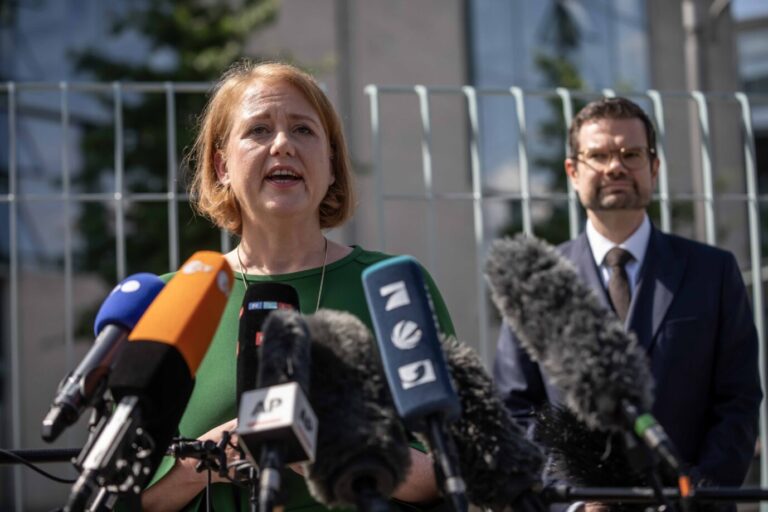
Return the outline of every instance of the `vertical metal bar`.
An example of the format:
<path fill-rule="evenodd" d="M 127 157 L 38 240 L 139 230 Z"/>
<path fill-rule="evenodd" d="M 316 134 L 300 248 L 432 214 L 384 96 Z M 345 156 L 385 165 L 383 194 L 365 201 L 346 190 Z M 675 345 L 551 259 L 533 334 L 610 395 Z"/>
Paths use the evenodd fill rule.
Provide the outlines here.
<path fill-rule="evenodd" d="M 652 89 L 647 91 L 647 95 L 653 103 L 654 114 L 657 130 L 657 155 L 660 161 L 659 170 L 659 184 L 660 204 L 661 226 L 662 231 L 666 233 L 671 232 L 671 210 L 669 188 L 668 170 L 665 150 L 666 134 L 664 113 L 662 97 L 658 91 Z"/>
<path fill-rule="evenodd" d="M 9 160 L 8 164 L 9 182 L 9 251 L 10 269 L 10 359 L 11 429 L 12 446 L 17 449 L 21 447 L 22 420 L 21 415 L 21 379 L 20 374 L 21 364 L 20 355 L 21 343 L 20 339 L 19 296 L 19 277 L 18 232 L 17 161 L 16 148 L 17 144 L 16 115 L 16 91 L 14 82 L 8 82 Z M 23 510 L 23 490 L 21 466 L 16 465 L 13 472 L 14 476 L 14 502 L 17 511 Z"/>
<path fill-rule="evenodd" d="M 436 237 L 437 229 L 433 184 L 432 151 L 431 143 L 432 139 L 429 102 L 429 94 L 427 88 L 422 85 L 417 85 L 413 87 L 418 97 L 420 110 L 422 134 L 421 145 L 423 178 L 427 203 L 427 218 L 426 227 L 427 231 L 428 261 L 428 267 L 431 272 L 437 273 L 437 259 L 436 255 L 437 245 Z"/>
<path fill-rule="evenodd" d="M 179 266 L 179 247 L 178 212 L 177 178 L 178 166 L 176 147 L 177 143 L 176 136 L 176 112 L 174 86 L 172 82 L 165 82 L 166 101 L 167 135 L 168 182 L 167 182 L 169 246 L 169 265 L 171 269 L 177 269 Z"/>
<path fill-rule="evenodd" d="M 71 181 L 69 159 L 69 95 L 68 84 L 63 81 L 58 84 L 60 89 L 61 127 L 61 163 L 62 185 L 62 213 L 64 225 L 63 241 L 64 285 L 64 327 L 66 368 L 74 368 L 74 338 L 73 277 L 72 235 L 71 216 L 71 190 L 70 185 Z M 69 431 L 68 436 L 69 442 L 75 442 L 73 432 Z"/>
<path fill-rule="evenodd" d="M 563 112 L 563 116 L 566 130 L 565 145 L 565 154 L 567 159 L 570 150 L 568 140 L 568 133 L 570 129 L 573 117 L 573 104 L 572 97 L 569 90 L 565 88 L 560 87 L 555 90 L 557 94 L 561 99 Z M 575 239 L 579 234 L 579 205 L 577 196 L 569 178 L 567 184 L 569 212 L 569 222 L 570 238 Z"/>
<path fill-rule="evenodd" d="M 490 353 L 488 335 L 488 319 L 485 282 L 482 270 L 484 258 L 484 237 L 482 179 L 481 174 L 482 169 L 481 164 L 479 145 L 479 122 L 477 98 L 475 87 L 465 86 L 462 89 L 467 100 L 470 126 L 470 146 L 474 226 L 476 259 L 475 272 L 478 312 L 479 342 L 479 354 L 486 368 L 490 368 L 492 363 Z"/>
<path fill-rule="evenodd" d="M 750 251 L 753 300 L 753 313 L 759 341 L 759 365 L 762 389 L 768 389 L 768 378 L 766 374 L 766 359 L 765 334 L 761 258 L 760 215 L 759 211 L 757 173 L 756 166 L 756 155 L 749 100 L 743 92 L 736 92 L 735 97 L 741 108 L 743 128 L 746 183 L 748 202 L 748 216 L 750 239 Z M 762 447 L 768 447 L 768 407 L 763 399 L 760 409 L 760 442 Z M 768 486 L 768 453 L 764 448 L 760 453 L 760 475 L 762 488 Z"/>
<path fill-rule="evenodd" d="M 523 231 L 528 235 L 533 235 L 533 230 L 531 214 L 531 198 L 530 187 L 529 164 L 527 152 L 527 130 L 525 109 L 524 94 L 521 88 L 515 86 L 510 88 L 510 92 L 513 96 L 515 100 L 517 121 L 519 133 L 518 140 L 518 151 L 522 207 Z"/>
<path fill-rule="evenodd" d="M 378 87 L 375 85 L 369 85 L 365 87 L 365 92 L 370 98 L 371 130 L 372 137 L 371 144 L 371 149 L 372 169 L 375 176 L 376 195 L 377 217 L 379 237 L 379 250 L 386 251 L 386 239 L 384 209 L 384 193 L 383 170 L 381 148 L 380 113 L 380 104 Z"/>
<path fill-rule="evenodd" d="M 122 116 L 122 85 L 118 82 L 113 82 L 114 107 L 115 155 L 114 166 L 115 164 L 115 188 L 114 197 L 115 201 L 116 251 L 116 257 L 117 281 L 121 281 L 126 275 L 125 232 L 125 207 L 123 198 L 124 186 L 124 138 Z"/>
<path fill-rule="evenodd" d="M 232 250 L 232 246 L 230 233 L 224 229 L 220 229 L 220 244 L 222 253 L 227 253 Z"/>
<path fill-rule="evenodd" d="M 716 231 L 714 205 L 714 199 L 711 152 L 710 132 L 706 99 L 704 95 L 701 91 L 691 91 L 691 95 L 697 106 L 700 132 L 702 139 L 701 151 L 702 165 L 702 175 L 704 191 L 706 242 L 711 245 L 716 245 Z"/>

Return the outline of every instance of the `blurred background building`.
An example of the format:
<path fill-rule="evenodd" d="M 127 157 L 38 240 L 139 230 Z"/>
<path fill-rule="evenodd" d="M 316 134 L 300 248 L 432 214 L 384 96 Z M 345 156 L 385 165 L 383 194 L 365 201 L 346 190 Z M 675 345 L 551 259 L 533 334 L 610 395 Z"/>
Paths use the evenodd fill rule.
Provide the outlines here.
<path fill-rule="evenodd" d="M 766 240 L 765 190 L 768 184 L 768 4 L 760 0 L 287 0 L 182 1 L 0 0 L 0 275 L 0 448 L 41 448 L 40 424 L 60 379 L 76 365 L 93 340 L 92 316 L 115 281 L 136 271 L 167 273 L 198 249 L 226 250 L 236 242 L 189 212 L 181 163 L 209 84 L 234 60 L 240 57 L 287 59 L 313 72 L 324 85 L 344 119 L 361 195 L 355 217 L 348 225 L 329 234 L 338 241 L 419 257 L 440 284 L 461 338 L 478 349 L 487 364 L 492 360 L 498 321 L 487 303 L 481 273 L 485 248 L 496 236 L 526 230 L 558 243 L 580 229 L 584 218 L 569 196 L 562 169 L 567 113 L 599 95 L 628 94 L 654 115 L 662 136 L 669 187 L 654 205 L 653 221 L 672 231 L 734 250 L 749 282 L 767 252 L 760 248 L 757 268 L 751 254 L 747 190 L 744 122 L 735 91 L 747 93 L 757 161 L 761 239 Z M 69 487 L 51 482 L 26 469 L 0 466 L 0 510 L 49 510 L 63 503 Z M 76 447 L 85 439 L 84 420 L 53 446 Z M 74 472 L 64 464 L 47 466 L 55 474 L 72 476 Z M 698 104 L 691 89 L 707 94 Z M 711 168 L 711 184 L 702 169 Z"/>

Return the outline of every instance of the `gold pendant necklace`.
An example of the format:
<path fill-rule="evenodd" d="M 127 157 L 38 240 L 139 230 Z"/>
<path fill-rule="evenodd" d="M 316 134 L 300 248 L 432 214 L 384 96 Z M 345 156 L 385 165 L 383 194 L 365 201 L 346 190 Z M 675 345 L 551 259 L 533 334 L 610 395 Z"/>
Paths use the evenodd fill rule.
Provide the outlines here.
<path fill-rule="evenodd" d="M 317 298 L 315 312 L 319 309 L 323 289 L 328 253 L 328 241 L 326 237 L 324 237 L 325 244 L 324 247 L 324 259 L 322 267 L 320 281 Z M 240 244 L 239 243 L 236 249 L 236 254 L 240 269 L 244 289 L 247 290 L 249 284 L 246 275 L 246 269 L 242 262 L 239 250 Z"/>

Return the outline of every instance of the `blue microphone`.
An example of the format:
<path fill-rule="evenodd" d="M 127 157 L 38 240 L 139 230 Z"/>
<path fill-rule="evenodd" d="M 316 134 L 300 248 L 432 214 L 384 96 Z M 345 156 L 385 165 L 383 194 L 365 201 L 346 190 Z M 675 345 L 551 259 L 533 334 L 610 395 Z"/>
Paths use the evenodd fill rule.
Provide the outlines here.
<path fill-rule="evenodd" d="M 42 423 L 42 438 L 48 442 L 52 442 L 68 427 L 75 423 L 86 409 L 102 398 L 107 386 L 107 380 L 116 359 L 135 325 L 163 287 L 165 282 L 152 273 L 139 273 L 128 277 L 118 284 L 107 297 L 97 313 L 94 325 L 96 337 L 94 344 L 81 362 L 74 371 L 67 375 L 60 385 L 49 411 Z"/>
<path fill-rule="evenodd" d="M 441 345 L 434 308 L 420 265 L 412 257 L 400 256 L 377 263 L 366 269 L 362 275 L 365 294 L 375 330 L 378 350 L 396 410 L 408 429 L 426 434 L 435 460 L 435 469 L 444 490 L 456 512 L 466 511 L 468 506 L 465 491 L 465 484 L 457 468 L 457 455 L 453 440 L 446 428 L 447 423 L 458 418 L 461 412 L 460 401 L 452 384 Z"/>

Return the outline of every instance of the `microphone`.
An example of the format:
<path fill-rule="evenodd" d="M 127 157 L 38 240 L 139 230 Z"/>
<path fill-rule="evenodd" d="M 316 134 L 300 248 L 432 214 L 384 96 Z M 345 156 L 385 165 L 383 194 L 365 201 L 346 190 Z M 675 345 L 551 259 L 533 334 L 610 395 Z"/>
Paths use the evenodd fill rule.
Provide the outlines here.
<path fill-rule="evenodd" d="M 164 283 L 159 277 L 149 273 L 139 273 L 128 277 L 118 284 L 105 299 L 96 316 L 94 329 L 96 336 L 94 344 L 74 371 L 65 377 L 60 386 L 48 412 L 42 423 L 42 438 L 47 442 L 53 442 L 67 428 L 76 422 L 86 409 L 102 399 L 110 372 L 131 331 L 141 316 L 163 287 Z"/>
<path fill-rule="evenodd" d="M 290 285 L 272 282 L 252 283 L 247 288 L 243 299 L 240 315 L 238 338 L 237 369 L 236 374 L 237 408 L 239 412 L 241 396 L 247 391 L 256 389 L 259 372 L 259 347 L 263 337 L 262 326 L 268 314 L 275 310 L 290 309 L 300 311 L 300 304 L 297 291 Z"/>
<path fill-rule="evenodd" d="M 232 285 L 232 272 L 223 256 L 215 252 L 201 251 L 194 254 L 165 286 L 133 329 L 109 379 L 109 389 L 118 404 L 109 420 L 97 434 L 83 459 L 81 474 L 73 486 L 66 510 L 81 511 L 97 486 L 116 494 L 133 494 L 137 496 L 156 468 L 174 434 L 192 392 L 194 376 L 218 325 Z"/>
<path fill-rule="evenodd" d="M 539 447 L 527 439 L 523 431 L 514 420 L 498 395 L 491 379 L 478 356 L 470 347 L 451 337 L 442 337 L 442 346 L 450 373 L 456 386 L 463 413 L 450 429 L 458 448 L 461 472 L 466 480 L 468 500 L 476 506 L 493 510 L 545 510 L 544 506 L 537 493 L 542 488 L 542 472 L 546 458 Z"/>
<path fill-rule="evenodd" d="M 399 416 L 410 430 L 425 433 L 434 456 L 437 476 L 455 512 L 465 512 L 468 507 L 465 494 L 466 486 L 457 469 L 457 456 L 452 437 L 446 429 L 447 423 L 456 419 L 461 412 L 460 402 L 451 383 L 438 335 L 436 318 L 421 268 L 412 257 L 400 256 L 376 263 L 364 270 L 362 276 L 365 294 L 376 333 L 378 351 Z"/>
<path fill-rule="evenodd" d="M 322 309 L 306 319 L 312 340 L 311 351 L 312 363 L 310 399 L 318 418 L 318 441 L 315 461 L 305 466 L 305 477 L 311 494 L 327 507 L 354 506 L 363 511 L 388 512 L 389 504 L 383 497 L 389 497 L 397 486 L 404 481 L 410 465 L 410 451 L 406 434 L 391 404 L 387 389 L 375 358 L 371 333 L 358 318 L 348 313 Z"/>
<path fill-rule="evenodd" d="M 306 396 L 310 379 L 310 341 L 306 323 L 298 312 L 287 310 L 275 310 L 267 318 L 263 325 L 258 377 L 258 389 L 248 391 L 242 396 L 237 429 L 240 445 L 252 461 L 257 461 L 260 469 L 259 508 L 260 512 L 268 512 L 272 510 L 281 485 L 280 472 L 285 464 L 314 460 L 317 431 L 317 420 Z"/>
<path fill-rule="evenodd" d="M 562 390 L 565 404 L 590 428 L 617 431 L 631 430 L 679 475 L 684 469 L 669 438 L 650 412 L 653 398 L 653 385 L 646 357 L 633 334 L 626 333 L 616 317 L 600 305 L 591 290 L 582 283 L 572 264 L 566 260 L 550 245 L 532 237 L 519 236 L 512 239 L 497 240 L 492 246 L 486 265 L 486 274 L 495 304 L 505 319 L 514 329 L 528 355 L 543 367 L 555 385 Z"/>

